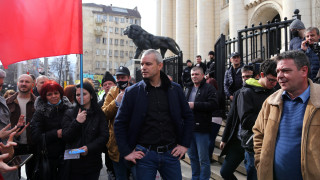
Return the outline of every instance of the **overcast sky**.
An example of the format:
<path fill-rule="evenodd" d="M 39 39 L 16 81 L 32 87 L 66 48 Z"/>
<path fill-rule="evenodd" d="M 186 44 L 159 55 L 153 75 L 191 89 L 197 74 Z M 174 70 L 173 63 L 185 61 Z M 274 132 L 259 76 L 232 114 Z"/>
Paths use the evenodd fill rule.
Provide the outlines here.
<path fill-rule="evenodd" d="M 156 16 L 156 7 L 155 0 L 82 0 L 83 3 L 94 3 L 99 4 L 108 5 L 112 4 L 114 6 L 132 9 L 137 6 L 141 16 L 142 27 L 147 31 L 152 34 L 155 34 L 156 30 L 155 24 Z"/>

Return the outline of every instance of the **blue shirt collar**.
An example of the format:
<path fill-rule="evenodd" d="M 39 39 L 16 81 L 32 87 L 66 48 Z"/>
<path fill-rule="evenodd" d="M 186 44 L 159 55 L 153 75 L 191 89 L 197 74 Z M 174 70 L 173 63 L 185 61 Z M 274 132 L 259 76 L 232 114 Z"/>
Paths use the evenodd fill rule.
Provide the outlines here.
<path fill-rule="evenodd" d="M 306 103 L 310 96 L 310 86 L 308 86 L 308 87 L 302 94 L 297 97 L 293 99 L 291 99 L 289 95 L 285 90 L 282 94 L 282 98 L 283 100 L 285 96 L 291 100 L 294 100 L 292 101 L 299 99 L 301 99 L 303 103 Z"/>

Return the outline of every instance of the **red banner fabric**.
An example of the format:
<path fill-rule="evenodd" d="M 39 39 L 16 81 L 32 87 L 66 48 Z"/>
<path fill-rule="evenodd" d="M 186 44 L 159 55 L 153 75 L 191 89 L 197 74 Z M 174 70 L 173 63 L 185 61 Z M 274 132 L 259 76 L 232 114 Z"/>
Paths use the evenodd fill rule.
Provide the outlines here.
<path fill-rule="evenodd" d="M 0 0 L 0 60 L 6 69 L 8 65 L 25 60 L 33 59 L 37 58 L 70 54 L 82 54 L 83 50 L 82 33 L 82 0 Z"/>

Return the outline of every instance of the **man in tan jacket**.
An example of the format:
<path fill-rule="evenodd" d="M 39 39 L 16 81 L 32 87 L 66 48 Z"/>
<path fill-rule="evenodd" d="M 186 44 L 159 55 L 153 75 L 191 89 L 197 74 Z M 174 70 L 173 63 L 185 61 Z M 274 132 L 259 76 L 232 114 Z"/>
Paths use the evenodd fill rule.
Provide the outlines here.
<path fill-rule="evenodd" d="M 128 68 L 123 66 L 120 66 L 116 71 L 116 82 L 117 86 L 112 87 L 109 91 L 107 95 L 103 107 L 102 105 L 102 110 L 105 114 L 108 122 L 109 132 L 109 140 L 107 144 L 108 153 L 111 160 L 112 160 L 113 166 L 115 173 L 116 179 L 127 179 L 127 168 L 124 161 L 123 157 L 120 157 L 120 155 L 115 137 L 114 132 L 114 121 L 123 96 L 124 94 L 125 89 L 129 86 L 129 80 L 131 79 L 130 72 Z"/>
<path fill-rule="evenodd" d="M 257 175 L 259 180 L 270 179 L 319 179 L 320 175 L 320 86 L 312 82 L 308 77 L 310 66 L 309 60 L 303 52 L 299 51 L 288 51 L 281 54 L 276 58 L 277 62 L 277 80 L 282 88 L 267 98 L 263 105 L 255 124 L 253 128 L 254 138 L 255 163 L 257 170 Z"/>

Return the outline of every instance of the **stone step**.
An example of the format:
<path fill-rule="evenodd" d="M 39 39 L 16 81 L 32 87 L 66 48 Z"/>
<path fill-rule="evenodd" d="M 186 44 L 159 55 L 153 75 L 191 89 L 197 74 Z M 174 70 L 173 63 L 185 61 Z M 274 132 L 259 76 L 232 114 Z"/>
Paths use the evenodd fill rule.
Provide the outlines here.
<path fill-rule="evenodd" d="M 225 156 L 220 157 L 221 151 L 220 149 L 216 148 L 215 147 L 214 152 L 212 156 L 213 159 L 221 164 L 222 164 L 225 158 Z M 244 175 L 246 175 L 246 171 L 245 167 L 244 162 L 241 162 L 239 166 L 237 167 L 236 171 Z"/>
<path fill-rule="evenodd" d="M 220 174 L 221 165 L 219 161 L 217 162 L 211 163 L 211 178 L 217 180 L 223 180 L 223 179 Z M 246 180 L 246 175 L 244 175 L 236 171 L 234 174 L 237 178 L 239 180 Z M 190 160 L 187 154 L 185 155 L 185 159 L 182 160 L 190 165 Z M 215 150 L 216 152 L 216 149 Z"/>

